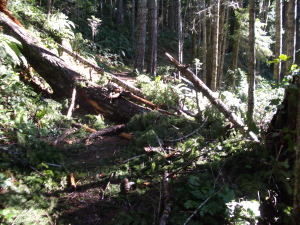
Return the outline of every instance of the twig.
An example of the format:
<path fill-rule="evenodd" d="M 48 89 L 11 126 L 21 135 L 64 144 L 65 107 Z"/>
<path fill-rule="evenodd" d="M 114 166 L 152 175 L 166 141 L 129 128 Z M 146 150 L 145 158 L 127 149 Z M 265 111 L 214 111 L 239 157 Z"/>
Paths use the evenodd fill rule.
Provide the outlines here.
<path fill-rule="evenodd" d="M 198 128 L 191 133 L 179 138 L 171 140 L 163 140 L 166 142 L 176 142 L 181 141 L 195 134 L 196 133 L 203 127 L 207 120 L 207 118 L 206 118 L 203 124 Z"/>
<path fill-rule="evenodd" d="M 104 198 L 105 191 L 107 190 L 110 184 L 111 180 L 115 174 L 115 172 L 111 173 L 111 174 L 107 183 L 104 189 L 102 190 L 100 199 L 103 200 Z"/>
<path fill-rule="evenodd" d="M 140 154 L 142 155 L 138 155 L 125 160 L 120 163 L 124 164 L 137 158 L 141 158 L 139 157 L 146 155 L 144 154 Z"/>
<path fill-rule="evenodd" d="M 190 221 L 192 217 L 196 215 L 197 213 L 201 208 L 212 196 L 210 196 L 202 203 L 201 203 L 198 207 L 193 213 L 186 221 L 184 224 L 185 225 Z"/>
<path fill-rule="evenodd" d="M 69 109 L 68 108 L 67 118 L 71 118 L 72 117 L 72 113 L 74 109 L 76 96 L 76 87 L 74 87 L 72 94 L 71 103 Z"/>
<path fill-rule="evenodd" d="M 30 165 L 29 166 L 29 167 L 41 176 L 46 177 L 46 175 L 39 171 L 34 167 Z"/>

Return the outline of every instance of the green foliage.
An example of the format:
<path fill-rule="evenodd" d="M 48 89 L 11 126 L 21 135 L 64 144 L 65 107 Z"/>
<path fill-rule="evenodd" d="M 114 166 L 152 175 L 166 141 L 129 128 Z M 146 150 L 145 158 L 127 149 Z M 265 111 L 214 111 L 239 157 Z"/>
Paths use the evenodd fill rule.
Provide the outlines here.
<path fill-rule="evenodd" d="M 0 63 L 2 62 L 6 64 L 12 64 L 19 65 L 22 63 L 26 65 L 27 63 L 25 58 L 20 54 L 21 43 L 14 38 L 10 36 L 4 34 L 0 34 L 0 56 L 1 58 Z"/>
<path fill-rule="evenodd" d="M 75 25 L 72 21 L 68 20 L 68 18 L 65 14 L 61 13 L 57 12 L 59 13 L 51 14 L 48 18 L 44 23 L 44 28 L 47 29 L 53 33 L 58 37 L 70 39 L 73 39 L 74 37 L 74 33 L 72 29 L 76 28 L 75 27 Z"/>

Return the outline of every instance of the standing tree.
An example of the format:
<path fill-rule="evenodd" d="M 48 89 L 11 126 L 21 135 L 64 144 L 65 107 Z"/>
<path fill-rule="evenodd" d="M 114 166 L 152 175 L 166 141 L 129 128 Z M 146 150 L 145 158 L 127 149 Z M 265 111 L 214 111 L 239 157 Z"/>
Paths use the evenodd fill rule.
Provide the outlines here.
<path fill-rule="evenodd" d="M 157 21 L 157 5 L 158 1 L 156 0 L 150 0 L 152 1 L 148 1 L 148 5 L 149 25 L 149 30 L 148 49 L 148 56 L 147 73 L 149 73 L 152 75 L 156 76 L 157 58 L 157 26 L 158 28 Z"/>
<path fill-rule="evenodd" d="M 247 113 L 248 125 L 251 125 L 253 122 L 254 106 L 255 98 L 254 94 L 255 90 L 255 67 L 256 63 L 255 44 L 255 1 L 249 1 L 249 54 L 248 58 L 249 56 L 248 62 L 249 60 L 248 69 L 248 85 L 249 83 L 248 92 L 248 111 Z"/>
<path fill-rule="evenodd" d="M 240 46 L 241 34 L 241 14 L 240 10 L 242 9 L 242 0 L 239 0 L 239 3 L 237 9 L 234 11 L 235 17 L 233 40 L 232 49 L 232 54 L 231 59 L 229 64 L 229 68 L 227 72 L 228 80 L 227 82 L 228 86 L 234 88 L 236 84 L 236 75 L 238 63 L 238 58 Z"/>
<path fill-rule="evenodd" d="M 178 0 L 177 5 L 177 11 L 178 25 L 177 23 L 178 27 L 178 57 L 179 63 L 182 63 L 183 59 L 183 32 L 182 23 L 181 6 L 181 0 Z M 180 72 L 178 72 L 179 76 L 180 79 Z"/>
<path fill-rule="evenodd" d="M 131 15 L 131 35 L 133 39 L 135 35 L 135 4 L 136 4 L 135 0 L 132 0 L 132 4 Z"/>
<path fill-rule="evenodd" d="M 124 25 L 124 4 L 123 0 L 118 0 L 117 3 L 117 15 L 116 22 L 117 20 L 117 25 Z"/>
<path fill-rule="evenodd" d="M 284 40 L 285 38 L 284 47 L 284 53 L 291 58 L 284 63 L 284 68 L 282 68 L 283 72 L 283 75 L 286 75 L 289 71 L 291 67 L 291 66 L 294 62 L 295 58 L 296 40 L 295 42 L 296 34 L 296 8 L 297 0 L 290 0 L 287 4 L 286 16 L 285 29 L 285 35 Z"/>
<path fill-rule="evenodd" d="M 283 1 L 281 0 L 276 0 L 276 14 L 275 25 L 276 29 L 275 38 L 275 58 L 277 58 L 278 59 L 282 52 L 282 7 Z M 279 84 L 281 79 L 281 75 L 280 77 L 281 71 L 281 63 L 280 61 L 274 65 L 274 78 L 277 84 Z"/>
<path fill-rule="evenodd" d="M 202 6 L 203 4 L 202 10 L 204 11 L 200 14 L 202 18 L 202 40 L 203 44 L 202 59 L 203 62 L 202 67 L 203 81 L 206 85 L 207 83 L 207 78 L 206 74 L 207 66 L 207 36 L 206 17 L 206 1 L 204 0 L 202 0 Z"/>
<path fill-rule="evenodd" d="M 219 22 L 220 4 L 220 0 L 216 0 L 214 1 L 213 10 L 214 19 L 213 26 L 213 32 L 212 55 L 213 53 L 212 62 L 212 70 L 211 85 L 211 89 L 214 91 L 218 90 L 217 89 L 217 80 L 218 74 L 219 54 Z"/>
<path fill-rule="evenodd" d="M 146 35 L 146 24 L 147 4 L 147 0 L 138 0 L 138 21 L 136 45 L 136 50 L 134 68 L 139 71 L 137 72 L 142 72 L 144 68 L 145 51 Z"/>
<path fill-rule="evenodd" d="M 295 225 L 299 225 L 300 217 L 300 79 L 298 79 L 298 100 L 297 124 L 296 130 L 297 134 L 296 154 L 295 165 L 295 183 L 294 190 L 293 209 L 293 224 Z"/>

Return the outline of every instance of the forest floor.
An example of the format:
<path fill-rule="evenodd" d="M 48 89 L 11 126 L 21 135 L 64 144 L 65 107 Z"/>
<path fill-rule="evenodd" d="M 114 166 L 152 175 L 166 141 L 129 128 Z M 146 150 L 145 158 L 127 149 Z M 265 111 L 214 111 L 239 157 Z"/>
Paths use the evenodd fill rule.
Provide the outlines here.
<path fill-rule="evenodd" d="M 67 148 L 66 153 L 69 162 L 67 166 L 68 170 L 74 174 L 75 182 L 79 182 L 76 185 L 76 189 L 72 187 L 67 192 L 59 194 L 59 202 L 57 210 L 59 212 L 60 216 L 58 224 L 108 224 L 112 222 L 117 212 L 128 210 L 128 204 L 124 202 L 120 204 L 113 200 L 110 195 L 110 187 L 108 186 L 104 193 L 104 197 L 102 198 L 103 191 L 108 182 L 118 182 L 110 178 L 110 174 L 106 174 L 103 170 L 107 170 L 103 166 L 110 166 L 108 162 L 115 164 L 119 162 L 113 162 L 114 156 L 122 152 L 122 151 L 126 146 L 131 145 L 129 141 L 117 136 L 107 136 L 99 139 L 94 143 L 77 149 Z M 101 164 L 101 162 L 106 162 L 105 165 Z"/>
<path fill-rule="evenodd" d="M 71 145 L 63 147 L 67 161 L 65 165 L 66 169 L 69 174 L 73 173 L 76 184 L 76 188 L 72 187 L 69 181 L 69 189 L 60 193 L 55 193 L 51 196 L 58 198 L 58 205 L 55 211 L 58 212 L 57 224 L 100 224 L 104 225 L 109 224 L 127 224 L 125 221 L 120 223 L 119 215 L 129 215 L 132 210 L 136 212 L 146 212 L 150 207 L 152 212 L 154 207 L 149 204 L 149 195 L 143 198 L 136 193 L 129 195 L 125 194 L 121 187 L 122 180 L 116 176 L 114 171 L 118 170 L 124 159 L 129 158 L 128 151 L 130 152 L 130 145 L 132 145 L 132 141 L 123 138 L 117 135 L 113 136 L 103 136 L 90 143 L 83 145 Z M 125 72 L 123 73 L 115 73 L 114 75 L 131 84 L 135 83 L 135 78 L 129 73 Z M 70 182 L 70 177 L 67 178 Z"/>

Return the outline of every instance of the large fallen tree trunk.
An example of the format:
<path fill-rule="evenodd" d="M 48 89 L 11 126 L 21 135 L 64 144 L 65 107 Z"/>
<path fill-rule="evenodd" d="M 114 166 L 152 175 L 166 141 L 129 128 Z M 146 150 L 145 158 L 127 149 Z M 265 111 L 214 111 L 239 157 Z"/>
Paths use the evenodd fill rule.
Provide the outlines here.
<path fill-rule="evenodd" d="M 38 45 L 38 41 L 30 35 L 30 33 L 25 29 L 19 26 L 14 23 L 2 13 L 0 13 L 0 25 L 3 26 L 5 32 L 14 37 L 22 43 L 22 47 L 21 51 L 29 63 L 46 81 L 51 87 L 55 95 L 58 96 L 71 98 L 71 96 L 75 86 L 78 94 L 76 100 L 79 105 L 90 108 L 94 113 L 100 113 L 110 120 L 122 122 L 128 121 L 132 116 L 146 112 L 149 112 L 151 109 L 138 105 L 120 96 L 116 98 L 110 98 L 111 92 L 109 88 L 90 83 L 63 60 L 49 50 Z"/>
<path fill-rule="evenodd" d="M 166 55 L 168 58 L 177 68 L 187 79 L 193 83 L 194 87 L 204 95 L 229 121 L 233 123 L 235 127 L 241 131 L 241 132 L 249 135 L 254 141 L 258 142 L 257 136 L 253 133 L 248 131 L 247 127 L 239 117 L 224 104 L 221 100 L 214 96 L 214 92 L 211 91 L 186 65 L 181 65 L 177 60 L 173 58 L 170 54 L 166 53 Z"/>

